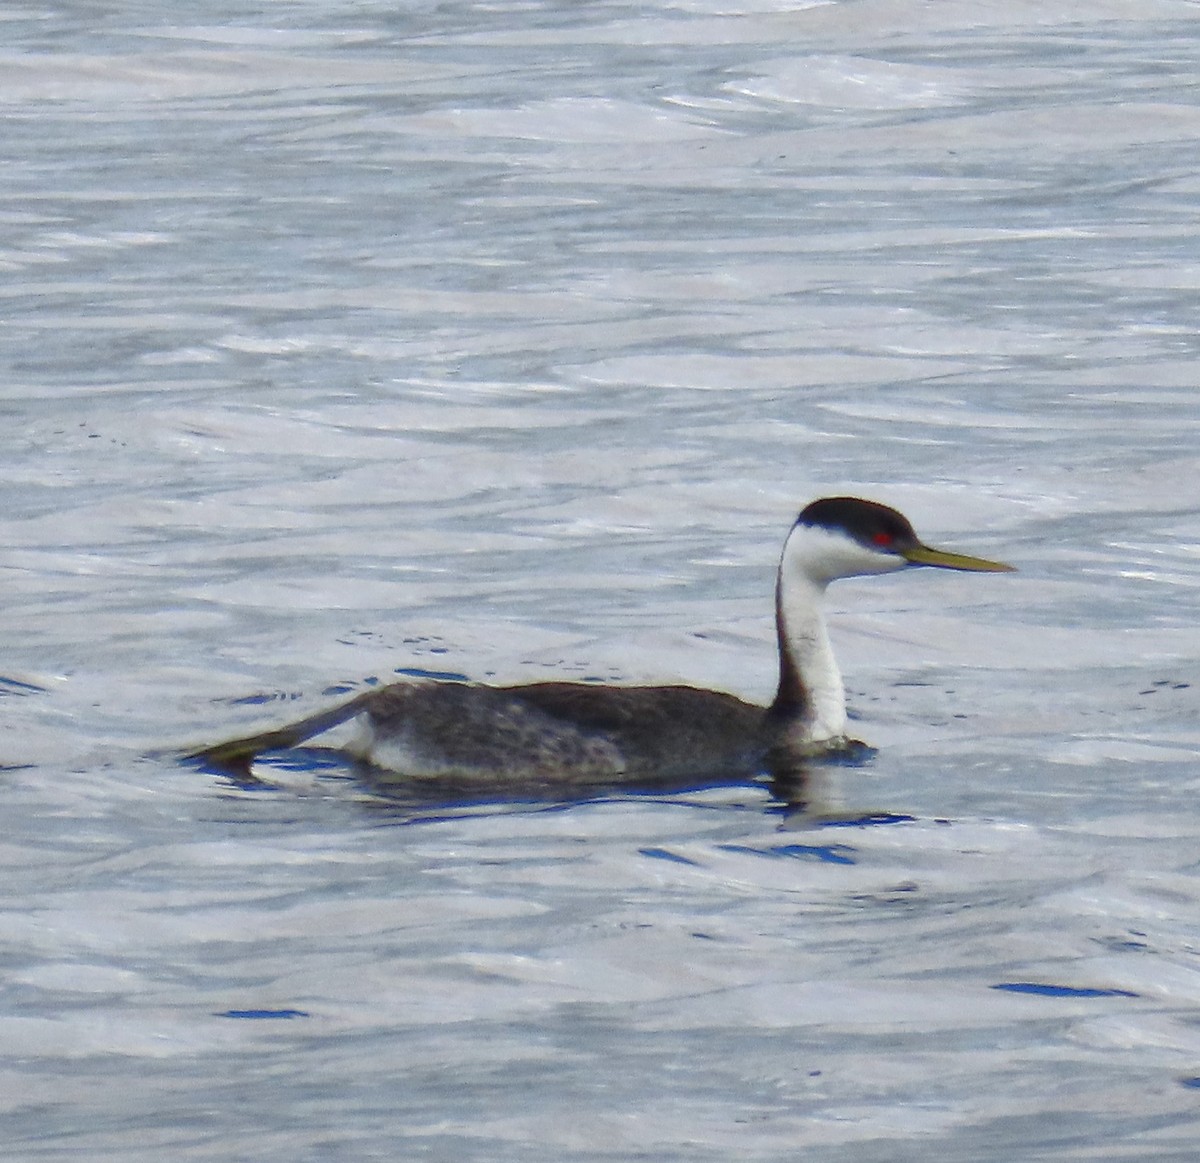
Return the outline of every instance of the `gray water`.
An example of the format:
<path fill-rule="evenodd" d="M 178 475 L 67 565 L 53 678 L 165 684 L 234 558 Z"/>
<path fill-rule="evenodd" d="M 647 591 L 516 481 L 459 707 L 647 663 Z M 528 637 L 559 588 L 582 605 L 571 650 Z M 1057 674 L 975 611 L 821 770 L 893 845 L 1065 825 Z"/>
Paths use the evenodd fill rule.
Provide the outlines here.
<path fill-rule="evenodd" d="M 1200 1124 L 1200 674 L 1200 470 L 1195 372 L 1200 312 L 1200 10 L 1181 0 L 795 4 L 776 0 L 214 3 L 113 3 L 9 6 L 0 17 L 2 530 L 0 1143 L 17 1160 L 874 1160 L 1193 1159 Z M 381 802 L 345 766 L 275 765 L 255 791 L 176 762 L 174 749 L 289 719 L 366 683 L 416 669 L 510 682 L 556 677 L 691 682 L 767 699 L 774 677 L 771 589 L 778 547 L 799 506 L 834 491 L 898 504 L 929 541 L 1014 562 L 1015 576 L 913 574 L 838 584 L 830 593 L 832 627 L 860 734 L 880 749 L 868 766 L 831 771 L 825 793 L 844 817 L 888 812 L 896 822 L 838 827 L 776 812 L 765 789 L 747 787 L 573 804 L 444 805 L 413 813 Z"/>

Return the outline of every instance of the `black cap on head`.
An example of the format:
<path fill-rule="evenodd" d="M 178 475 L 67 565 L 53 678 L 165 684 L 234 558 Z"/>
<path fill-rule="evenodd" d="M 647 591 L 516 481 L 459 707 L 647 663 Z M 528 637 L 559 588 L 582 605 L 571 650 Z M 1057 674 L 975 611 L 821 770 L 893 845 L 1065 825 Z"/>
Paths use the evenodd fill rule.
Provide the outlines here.
<path fill-rule="evenodd" d="M 882 504 L 854 497 L 828 497 L 813 501 L 800 513 L 797 523 L 845 533 L 863 546 L 884 553 L 892 552 L 897 553 L 917 547 L 920 543 L 909 521 L 898 511 Z"/>

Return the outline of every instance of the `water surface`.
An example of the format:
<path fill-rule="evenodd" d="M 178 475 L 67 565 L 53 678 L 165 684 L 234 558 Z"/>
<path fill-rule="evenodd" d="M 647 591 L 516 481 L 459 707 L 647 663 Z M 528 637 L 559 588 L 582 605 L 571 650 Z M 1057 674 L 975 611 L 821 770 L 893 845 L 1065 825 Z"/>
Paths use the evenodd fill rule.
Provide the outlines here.
<path fill-rule="evenodd" d="M 1180 0 L 1092 5 L 833 3 L 230 3 L 173 12 L 135 3 L 6 11 L 0 87 L 6 127 L 0 255 L 5 655 L 0 683 L 4 896 L 0 919 L 0 1128 L 13 1159 L 626 1159 L 1191 1159 L 1200 1104 L 1197 656 L 1200 481 L 1194 383 L 1200 257 L 1196 230 L 1197 8 Z M 838 828 L 775 812 L 764 789 L 736 788 L 565 805 L 464 805 L 408 812 L 377 802 L 346 767 L 272 767 L 272 789 L 243 790 L 174 762 L 170 749 L 290 717 L 412 668 L 511 682 L 555 677 L 694 682 L 765 700 L 774 680 L 771 589 L 778 546 L 799 505 L 829 492 L 858 492 L 902 507 L 929 541 L 1015 562 L 1015 577 L 917 574 L 844 583 L 831 592 L 833 628 L 860 733 L 881 750 L 869 766 L 831 772 L 825 792 L 844 816 L 898 819 Z"/>

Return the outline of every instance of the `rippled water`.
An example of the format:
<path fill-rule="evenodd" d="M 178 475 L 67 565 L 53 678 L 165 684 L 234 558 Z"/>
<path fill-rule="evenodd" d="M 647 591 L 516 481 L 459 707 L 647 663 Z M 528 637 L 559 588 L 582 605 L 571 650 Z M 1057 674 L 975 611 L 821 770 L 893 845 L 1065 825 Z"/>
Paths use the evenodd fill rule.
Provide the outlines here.
<path fill-rule="evenodd" d="M 1200 455 L 1196 452 L 1198 8 L 1178 0 L 1089 4 L 668 2 L 202 4 L 180 11 L 122 2 L 6 9 L 0 71 L 7 162 L 1 171 L 3 566 L 0 1127 L 8 1158 L 173 1159 L 1192 1159 L 1200 1120 L 1200 728 L 1197 705 Z M 772 577 L 780 540 L 801 503 L 840 490 L 899 504 L 931 541 L 1014 561 L 1017 576 L 915 575 L 842 584 L 832 592 L 834 632 L 861 734 L 881 749 L 870 766 L 829 772 L 828 801 L 894 822 L 827 827 L 774 811 L 765 791 L 741 788 L 565 805 L 457 805 L 411 813 L 375 801 L 344 767 L 275 766 L 271 790 L 240 790 L 174 762 L 171 749 L 287 718 L 360 684 L 411 668 L 514 681 L 552 676 L 694 682 L 766 699 L 773 683 Z"/>

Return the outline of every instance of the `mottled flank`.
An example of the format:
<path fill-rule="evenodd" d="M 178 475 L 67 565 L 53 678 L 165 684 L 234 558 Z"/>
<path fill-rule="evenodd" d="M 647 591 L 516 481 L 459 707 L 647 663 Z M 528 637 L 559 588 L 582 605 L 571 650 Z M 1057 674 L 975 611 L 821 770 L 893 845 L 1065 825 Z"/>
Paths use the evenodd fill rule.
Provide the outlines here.
<path fill-rule="evenodd" d="M 343 722 L 363 716 L 365 731 L 351 750 L 379 771 L 379 781 L 440 778 L 478 786 L 493 784 L 601 785 L 606 783 L 751 776 L 761 769 L 767 748 L 766 709 L 723 693 L 684 686 L 608 687 L 576 683 L 544 683 L 500 688 L 452 682 L 403 682 L 361 695 L 346 703 L 283 728 L 199 750 L 189 757 L 243 775 L 259 753 L 292 747 Z"/>

